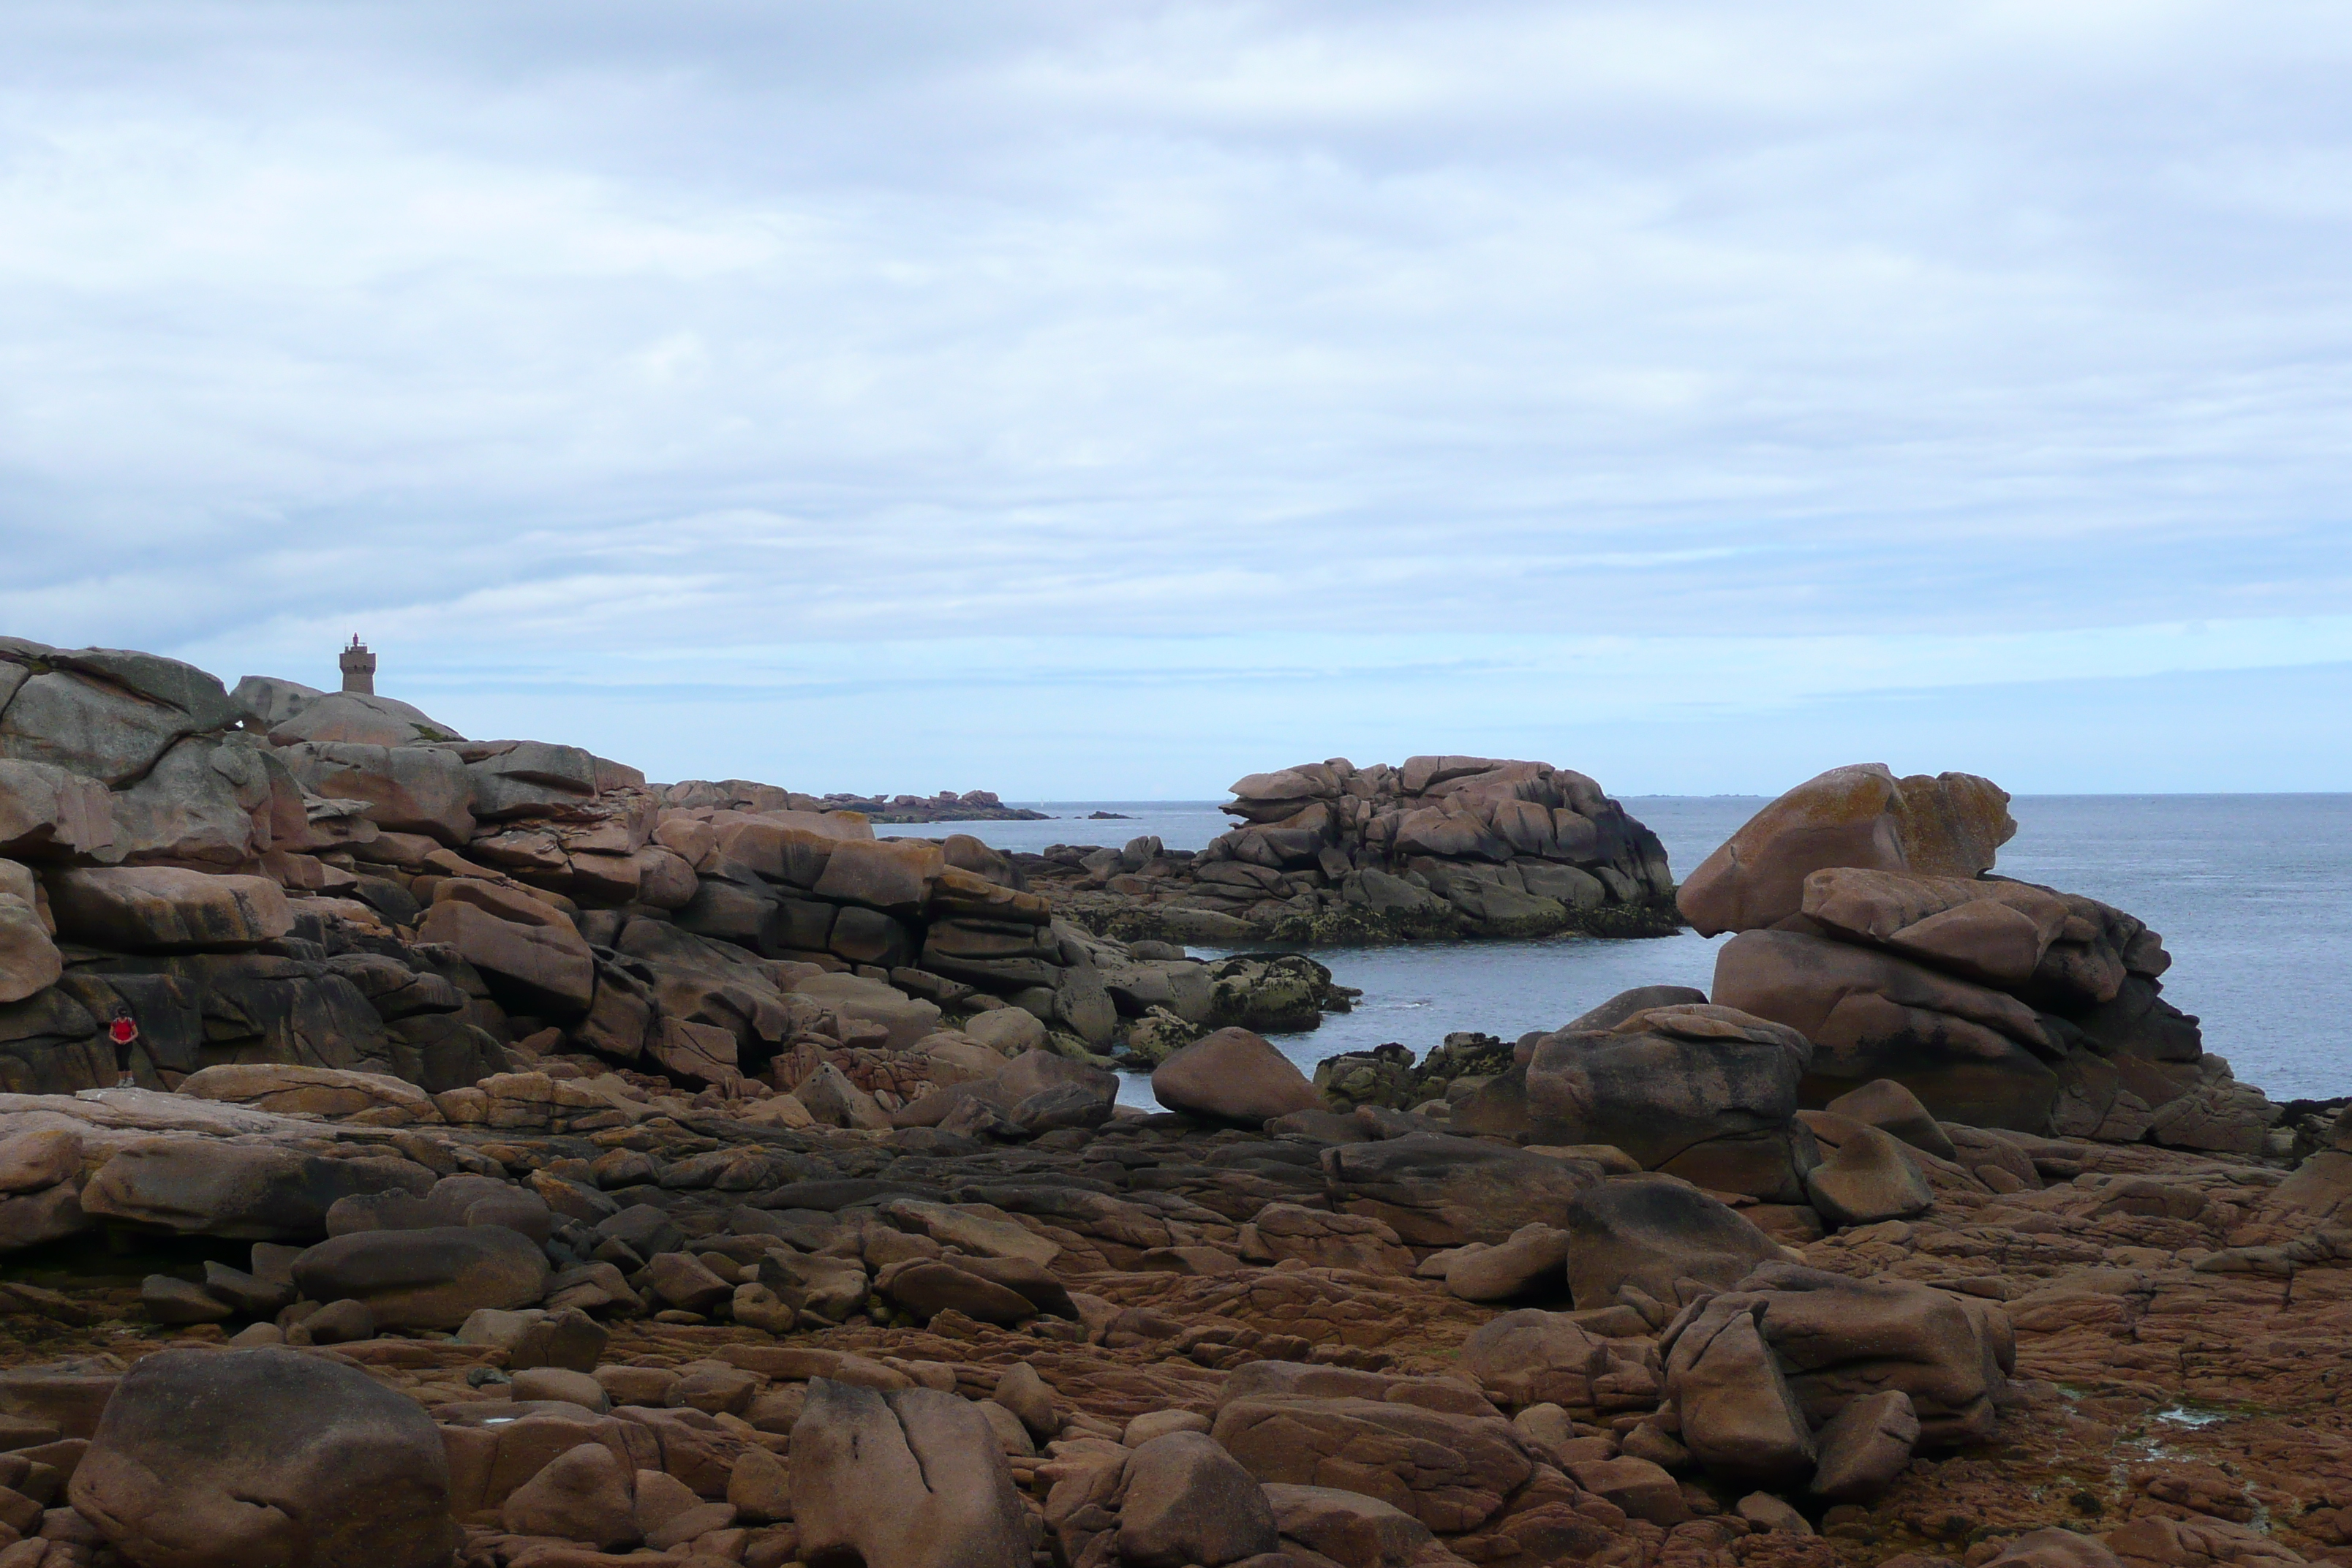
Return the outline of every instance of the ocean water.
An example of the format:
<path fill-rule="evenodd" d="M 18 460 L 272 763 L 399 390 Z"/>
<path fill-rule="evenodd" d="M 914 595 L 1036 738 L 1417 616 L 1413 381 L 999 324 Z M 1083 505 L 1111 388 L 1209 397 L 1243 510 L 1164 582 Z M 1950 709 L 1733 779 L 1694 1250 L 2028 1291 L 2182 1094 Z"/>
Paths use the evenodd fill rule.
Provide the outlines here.
<path fill-rule="evenodd" d="M 2207 1050 L 2227 1057 L 2238 1076 L 2281 1100 L 2352 1094 L 2352 795 L 2195 795 L 2020 796 L 2011 803 L 2020 831 L 2000 855 L 2000 872 L 2097 898 L 2140 917 L 2163 934 L 2175 963 L 2164 980 L 2167 999 L 2202 1020 Z M 1305 1068 L 1328 1056 L 1394 1040 L 1423 1054 L 1454 1030 L 1479 1030 L 1504 1037 L 1558 1026 L 1624 988 L 1657 983 L 1709 988 L 1717 942 L 1685 932 L 1662 939 L 1603 940 L 1582 937 L 1317 952 L 1340 982 L 1364 991 L 1355 1011 L 1275 1042 Z M 1171 847 L 1196 848 L 1230 824 L 1212 802 L 1024 803 L 1053 814 L 1053 821 L 890 826 L 882 833 L 932 837 L 965 830 L 1001 848 L 1034 851 L 1056 843 L 1116 845 L 1150 832 Z M 1679 879 L 1763 805 L 1764 797 L 1622 797 L 1629 812 L 1658 832 Z M 1149 1084 L 1139 1075 L 1123 1085 L 1121 1100 L 1150 1106 Z M 1122 812 L 1129 821 L 1085 821 L 1094 810 Z"/>

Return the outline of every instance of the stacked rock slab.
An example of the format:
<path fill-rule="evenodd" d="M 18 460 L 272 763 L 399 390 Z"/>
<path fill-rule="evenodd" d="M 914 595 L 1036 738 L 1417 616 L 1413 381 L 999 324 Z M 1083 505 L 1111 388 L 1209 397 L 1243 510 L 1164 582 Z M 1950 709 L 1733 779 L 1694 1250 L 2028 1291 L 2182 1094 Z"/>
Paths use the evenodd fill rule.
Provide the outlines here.
<path fill-rule="evenodd" d="M 810 796 L 740 781 L 649 786 L 639 772 L 574 747 L 534 741 L 472 741 L 397 699 L 249 677 L 232 693 L 202 669 L 150 655 L 0 640 L 0 1089 L 71 1091 L 115 1081 L 106 1027 L 126 1011 L 141 1032 L 131 1066 L 144 1084 L 168 1086 L 218 1064 L 271 1064 L 396 1076 L 439 1094 L 522 1067 L 559 1039 L 652 1076 L 723 1085 L 762 1075 L 788 1089 L 819 1056 L 855 1052 L 879 1021 L 889 1049 L 992 1011 L 1023 1010 L 1074 1049 L 1112 1050 L 1135 1032 L 1151 1060 L 1222 1024 L 1309 1027 L 1339 995 L 1317 965 L 1305 984 L 1255 959 L 1215 973 L 1173 951 L 1142 955 L 1057 918 L 1007 860 L 974 839 L 878 841 L 866 818 Z M 805 1046 L 784 1082 L 770 1066 Z"/>
<path fill-rule="evenodd" d="M 2160 978 L 2170 962 L 2159 937 L 2134 917 L 2092 899 L 1994 877 L 1994 853 L 2015 831 L 2003 791 L 1970 774 L 1896 778 L 1883 765 L 1837 768 L 1790 791 L 1764 809 L 1691 875 L 1678 895 L 1681 910 L 1703 935 L 1738 932 L 1718 955 L 1713 1001 L 1797 1029 L 1814 1047 L 1800 1093 L 1811 1107 L 1882 1078 L 1906 1086 L 1937 1118 L 1969 1125 L 2129 1142 L 2145 1135 L 2181 1146 L 2261 1152 L 2278 1112 L 2255 1091 L 2231 1082 L 2225 1061 L 2205 1055 L 2196 1021 L 2162 998 Z"/>
<path fill-rule="evenodd" d="M 1243 822 L 1197 852 L 1171 851 L 1147 837 L 1118 849 L 1056 849 L 1022 862 L 1034 885 L 1080 922 L 1124 936 L 1212 942 L 1334 942 L 1528 936 L 1565 931 L 1619 935 L 1664 935 L 1676 928 L 1671 876 L 1661 842 L 1587 776 L 1542 763 L 1430 755 L 1360 769 L 1342 758 L 1251 775 L 1235 784 L 1226 810 Z"/>

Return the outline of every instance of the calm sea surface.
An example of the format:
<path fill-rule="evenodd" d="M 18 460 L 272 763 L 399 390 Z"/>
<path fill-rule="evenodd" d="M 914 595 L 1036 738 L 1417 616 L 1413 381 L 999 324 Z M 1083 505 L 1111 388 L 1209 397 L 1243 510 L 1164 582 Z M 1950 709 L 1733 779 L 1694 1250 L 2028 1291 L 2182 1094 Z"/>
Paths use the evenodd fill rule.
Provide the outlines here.
<path fill-rule="evenodd" d="M 2163 934 L 2175 962 L 2164 983 L 2168 1000 L 2202 1018 L 2207 1049 L 2229 1058 L 2238 1076 L 2281 1100 L 2352 1094 L 2352 795 L 2281 795 L 2019 796 L 2011 805 L 2021 829 L 1999 858 L 2000 872 L 2100 899 L 2140 917 Z M 1316 954 L 1344 983 L 1365 992 L 1355 1012 L 1275 1041 L 1305 1068 L 1329 1055 L 1395 1040 L 1422 1054 L 1453 1030 L 1475 1029 L 1506 1037 L 1556 1026 L 1631 985 L 1671 983 L 1709 988 L 1717 943 L 1689 934 L 1630 942 L 1567 937 L 1531 942 L 1334 950 Z M 1053 821 L 890 826 L 883 834 L 936 837 L 964 830 L 1000 848 L 1037 851 L 1052 844 L 1117 844 L 1154 833 L 1170 847 L 1197 848 L 1230 824 L 1213 803 L 1021 803 L 1053 814 Z M 1679 879 L 1764 804 L 1762 797 L 1622 797 L 1626 809 L 1660 834 Z M 1148 1084 L 1139 1075 L 1124 1084 L 1122 1100 L 1150 1106 Z M 1085 821 L 1096 810 L 1123 813 L 1129 820 Z"/>

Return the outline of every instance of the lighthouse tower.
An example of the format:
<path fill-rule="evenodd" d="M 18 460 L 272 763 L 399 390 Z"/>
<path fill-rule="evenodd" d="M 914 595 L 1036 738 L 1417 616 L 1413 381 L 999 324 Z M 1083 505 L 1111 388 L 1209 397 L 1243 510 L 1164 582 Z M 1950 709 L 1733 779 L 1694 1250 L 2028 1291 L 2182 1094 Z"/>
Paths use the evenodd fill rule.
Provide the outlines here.
<path fill-rule="evenodd" d="M 339 662 L 342 677 L 343 692 L 373 695 L 373 678 L 377 664 L 376 658 L 355 635 L 349 646 L 341 651 Z"/>

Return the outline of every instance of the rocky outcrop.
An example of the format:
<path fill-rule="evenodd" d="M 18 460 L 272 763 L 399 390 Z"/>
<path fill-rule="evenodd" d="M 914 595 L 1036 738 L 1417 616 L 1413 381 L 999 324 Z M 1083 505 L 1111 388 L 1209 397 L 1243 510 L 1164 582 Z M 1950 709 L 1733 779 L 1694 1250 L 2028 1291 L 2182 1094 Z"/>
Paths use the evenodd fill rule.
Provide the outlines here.
<path fill-rule="evenodd" d="M 1693 874 L 1679 895 L 1682 910 L 1703 932 L 1737 931 L 1718 954 L 1713 1001 L 1797 1029 L 1814 1047 L 1800 1093 L 1816 1107 L 1873 1080 L 1893 1079 L 1946 1121 L 2035 1133 L 2258 1151 L 2271 1145 L 2277 1110 L 2230 1081 L 2226 1063 L 2204 1054 L 2196 1022 L 2163 1000 L 2160 977 L 2171 963 L 2159 937 L 2136 918 L 2095 900 L 1994 877 L 1994 851 L 2014 832 L 2002 791 L 1972 774 L 1900 779 L 1876 765 L 1833 770 L 1775 800 Z"/>
<path fill-rule="evenodd" d="M 1309 960 L 1254 957 L 1202 965 L 1173 948 L 1133 949 L 1059 918 L 1009 860 L 973 839 L 877 840 L 868 819 L 838 803 L 741 781 L 650 786 L 637 771 L 570 745 L 466 738 L 397 700 L 250 677 L 231 695 L 202 670 L 144 654 L 57 649 L 10 639 L 0 647 L 0 1087 L 23 1093 L 83 1089 L 115 1081 L 104 1026 L 126 1010 L 141 1029 L 131 1065 L 141 1083 L 166 1088 L 216 1064 L 273 1065 L 395 1076 L 438 1094 L 532 1064 L 556 1043 L 672 1082 L 790 1089 L 823 1058 L 857 1079 L 856 1052 L 877 1043 L 896 1051 L 940 1027 L 1017 1011 L 1059 1050 L 1150 1064 L 1220 1026 L 1308 1028 L 1347 994 Z"/>
<path fill-rule="evenodd" d="M 1119 849 L 1058 847 L 1018 859 L 1032 886 L 1076 921 L 1113 934 L 1234 945 L 1254 942 L 1339 943 L 1538 935 L 1569 930 L 1614 935 L 1666 934 L 1677 927 L 1665 855 L 1655 836 L 1584 775 L 1542 763 L 1464 757 L 1421 757 L 1360 769 L 1343 760 L 1304 764 L 1240 780 L 1225 810 L 1244 821 L 1198 851 L 1169 851 L 1157 837 L 1138 838 Z"/>

